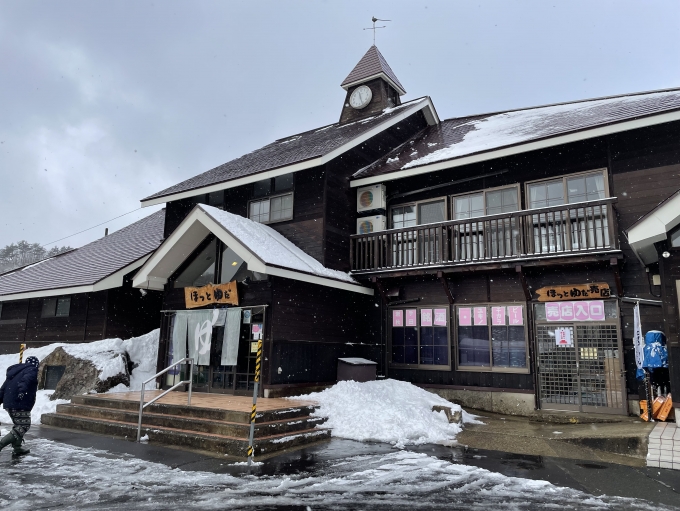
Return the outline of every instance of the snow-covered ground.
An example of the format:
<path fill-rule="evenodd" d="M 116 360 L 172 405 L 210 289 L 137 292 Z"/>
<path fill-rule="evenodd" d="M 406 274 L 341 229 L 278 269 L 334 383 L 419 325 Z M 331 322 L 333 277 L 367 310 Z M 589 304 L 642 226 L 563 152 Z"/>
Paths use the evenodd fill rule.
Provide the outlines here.
<path fill-rule="evenodd" d="M 659 509 L 642 501 L 612 497 L 597 497 L 572 489 L 555 486 L 547 482 L 510 477 L 472 466 L 457 464 L 425 454 L 402 450 L 390 453 L 353 456 L 321 462 L 308 470 L 289 475 L 262 475 L 258 466 L 252 476 L 244 467 L 241 476 L 199 471 L 185 471 L 123 455 L 87 448 L 79 448 L 43 439 L 30 439 L 31 454 L 11 463 L 8 452 L 0 452 L 0 469 L 4 478 L 0 490 L 0 508 L 13 511 L 50 508 L 83 510 L 100 509 L 114 510 L 121 509 L 283 509 L 318 510 L 345 509 L 362 510 L 415 508 L 424 509 L 504 509 L 521 510 L 546 509 L 577 510 L 610 509 Z"/>
<path fill-rule="evenodd" d="M 131 360 L 137 367 L 132 371 L 129 388 L 121 383 L 110 391 L 120 392 L 141 389 L 142 382 L 155 374 L 159 335 L 159 330 L 157 329 L 142 336 L 125 340 L 116 338 L 86 343 L 71 344 L 57 343 L 38 348 L 28 348 L 24 353 L 24 362 L 28 356 L 35 356 L 41 361 L 57 348 L 62 347 L 66 352 L 74 357 L 91 361 L 100 372 L 99 376 L 100 380 L 104 380 L 121 372 L 125 371 L 123 353 L 127 352 Z M 32 423 L 39 424 L 41 415 L 45 413 L 53 413 L 56 409 L 57 404 L 70 402 L 66 400 L 49 400 L 52 391 L 39 389 L 35 405 L 31 413 Z M 19 353 L 14 354 L 0 355 L 0 386 L 4 382 L 8 367 L 19 362 Z M 9 416 L 4 409 L 0 408 L 0 423 L 11 423 Z M 155 388 L 155 384 L 151 381 L 146 388 Z"/>
<path fill-rule="evenodd" d="M 429 443 L 447 445 L 454 445 L 456 436 L 461 430 L 461 425 L 449 423 L 444 412 L 433 412 L 432 407 L 437 405 L 448 407 L 453 411 L 462 412 L 464 422 L 476 422 L 475 417 L 463 411 L 461 407 L 410 383 L 390 379 L 361 383 L 350 381 L 342 381 L 322 392 L 291 398 L 316 401 L 320 406 L 315 415 L 328 418 L 323 427 L 332 428 L 332 436 L 361 441 L 376 441 L 389 443 L 399 448 L 409 445 L 417 445 Z"/>

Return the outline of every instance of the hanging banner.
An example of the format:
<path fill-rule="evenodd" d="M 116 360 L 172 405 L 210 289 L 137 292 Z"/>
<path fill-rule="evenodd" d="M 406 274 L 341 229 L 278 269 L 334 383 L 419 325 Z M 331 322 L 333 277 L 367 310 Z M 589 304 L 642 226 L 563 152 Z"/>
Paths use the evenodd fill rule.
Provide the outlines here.
<path fill-rule="evenodd" d="M 393 319 L 392 323 L 393 322 L 392 326 L 395 327 L 403 327 L 403 311 L 401 310 L 393 310 Z"/>
<path fill-rule="evenodd" d="M 421 309 L 421 321 L 420 326 L 432 326 L 433 317 L 432 316 L 432 309 Z"/>
<path fill-rule="evenodd" d="M 506 322 L 506 316 L 505 307 L 502 306 L 498 307 L 491 307 L 492 313 L 492 326 L 505 326 Z"/>
<path fill-rule="evenodd" d="M 211 283 L 199 288 L 195 287 L 185 287 L 185 304 L 188 309 L 195 308 L 217 303 L 222 304 L 238 305 L 238 296 L 237 292 L 236 281 L 232 281 L 228 283 L 215 285 Z"/>
<path fill-rule="evenodd" d="M 569 328 L 562 327 L 555 330 L 555 341 L 557 346 L 562 347 L 573 347 L 573 339 L 571 333 L 571 329 Z"/>
<path fill-rule="evenodd" d="M 434 309 L 434 325 L 437 326 L 447 326 L 447 322 L 448 310 L 446 309 Z"/>
<path fill-rule="evenodd" d="M 537 289 L 536 292 L 539 302 L 550 302 L 566 300 L 586 300 L 596 298 L 610 298 L 610 289 L 608 283 L 591 283 L 589 284 L 565 285 L 548 286 Z"/>
<path fill-rule="evenodd" d="M 644 361 L 644 340 L 641 329 L 640 310 L 639 311 L 640 305 L 638 301 L 634 307 L 634 324 L 633 341 L 635 353 L 635 359 L 637 368 L 637 372 L 636 376 L 640 379 L 644 377 L 643 365 Z"/>
<path fill-rule="evenodd" d="M 545 304 L 546 321 L 553 322 L 561 321 L 568 322 L 603 321 L 606 319 L 603 300 L 593 300 L 589 301 L 577 301 L 549 303 Z"/>
<path fill-rule="evenodd" d="M 459 315 L 459 326 L 471 326 L 471 308 L 460 308 L 458 309 Z"/>

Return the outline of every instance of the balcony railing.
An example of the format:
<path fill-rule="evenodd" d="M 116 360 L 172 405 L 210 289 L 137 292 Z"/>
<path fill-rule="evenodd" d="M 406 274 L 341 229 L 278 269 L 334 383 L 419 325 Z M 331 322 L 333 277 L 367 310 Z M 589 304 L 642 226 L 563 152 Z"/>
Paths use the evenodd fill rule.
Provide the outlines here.
<path fill-rule="evenodd" d="M 355 272 L 367 272 L 435 266 L 447 266 L 504 261 L 515 259 L 532 259 L 550 256 L 578 254 L 618 249 L 617 231 L 612 206 L 616 198 L 604 199 L 493 215 L 468 219 L 455 220 L 351 236 L 350 243 L 351 269 Z"/>

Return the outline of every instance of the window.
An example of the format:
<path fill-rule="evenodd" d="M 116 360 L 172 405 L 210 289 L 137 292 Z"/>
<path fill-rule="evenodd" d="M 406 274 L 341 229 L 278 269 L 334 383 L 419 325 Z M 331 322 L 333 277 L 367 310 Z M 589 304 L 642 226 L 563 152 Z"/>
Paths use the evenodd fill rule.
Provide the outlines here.
<path fill-rule="evenodd" d="M 224 203 L 225 191 L 219 191 L 217 192 L 209 193 L 208 196 L 207 204 L 210 206 L 216 207 L 220 209 L 224 209 Z"/>
<path fill-rule="evenodd" d="M 410 204 L 395 206 L 391 208 L 391 228 L 395 229 L 446 221 L 446 200 L 442 198 L 438 199 L 425 201 Z"/>
<path fill-rule="evenodd" d="M 418 234 L 413 231 L 392 234 L 392 259 L 395 265 L 411 264 L 415 261 L 433 261 L 438 260 L 441 247 L 440 236 L 433 232 L 422 232 Z M 405 228 L 446 221 L 446 198 L 441 198 L 392 207 L 390 211 L 390 218 L 391 228 Z"/>
<path fill-rule="evenodd" d="M 41 316 L 42 318 L 55 317 L 68 317 L 70 313 L 70 309 L 71 297 L 55 297 L 53 298 L 43 298 Z"/>
<path fill-rule="evenodd" d="M 391 310 L 391 344 L 392 364 L 399 364 L 420 366 L 424 368 L 434 368 L 449 367 L 449 330 L 448 326 L 449 310 L 448 306 L 434 306 L 419 308 L 403 308 Z"/>
<path fill-rule="evenodd" d="M 260 223 L 269 223 L 290 220 L 293 218 L 293 192 L 282 195 L 264 199 L 251 201 L 249 207 L 249 218 Z"/>
<path fill-rule="evenodd" d="M 528 372 L 527 355 L 527 339 L 525 309 L 524 305 L 510 304 L 483 304 L 485 305 L 458 306 L 456 310 L 457 322 L 457 355 L 459 368 L 508 372 Z"/>
<path fill-rule="evenodd" d="M 509 212 L 514 212 L 519 210 L 519 189 L 517 185 L 512 186 L 487 190 L 470 194 L 461 195 L 452 197 L 453 203 L 453 218 L 457 220 Z"/>
<path fill-rule="evenodd" d="M 217 239 L 213 238 L 211 242 L 200 251 L 179 275 L 175 280 L 174 285 L 175 288 L 191 287 L 200 287 L 214 282 L 216 254 L 217 254 Z"/>
<path fill-rule="evenodd" d="M 680 247 L 680 228 L 672 232 L 671 233 L 670 237 L 671 247 L 676 248 Z M 1 307 L 1 303 L 0 306 Z M 0 309 L 1 312 L 1 308 Z"/>
<path fill-rule="evenodd" d="M 237 255 L 232 249 L 223 245 L 223 249 L 221 263 L 220 283 L 227 283 L 233 280 L 241 281 L 248 276 L 248 272 L 247 265 L 244 264 L 244 260 Z"/>
<path fill-rule="evenodd" d="M 605 248 L 610 246 L 610 240 L 608 216 L 608 207 L 603 204 L 573 208 L 565 207 L 540 213 L 532 216 L 534 236 L 533 250 L 540 253 L 551 253 L 566 250 L 575 250 L 591 248 Z M 529 209 L 544 208 L 599 200 L 608 197 L 606 169 L 569 175 L 558 178 L 534 182 L 527 184 L 527 200 Z"/>

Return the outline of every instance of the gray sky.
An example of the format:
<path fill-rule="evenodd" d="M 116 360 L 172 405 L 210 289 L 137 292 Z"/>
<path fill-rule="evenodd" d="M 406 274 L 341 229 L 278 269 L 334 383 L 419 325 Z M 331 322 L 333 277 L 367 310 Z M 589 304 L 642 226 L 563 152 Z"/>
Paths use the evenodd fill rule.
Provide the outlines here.
<path fill-rule="evenodd" d="M 345 94 L 339 85 L 372 43 L 372 32 L 366 31 L 372 15 L 393 21 L 377 33 L 377 45 L 408 92 L 404 100 L 430 94 L 441 118 L 608 95 L 680 86 L 680 3 L 676 1 L 426 1 L 169 1 L 0 1 L 0 246 L 22 239 L 45 244 L 138 208 L 140 199 L 282 137 L 337 121 Z M 102 236 L 105 225 L 113 231 L 156 210 L 147 208 L 59 243 L 79 246 Z"/>

